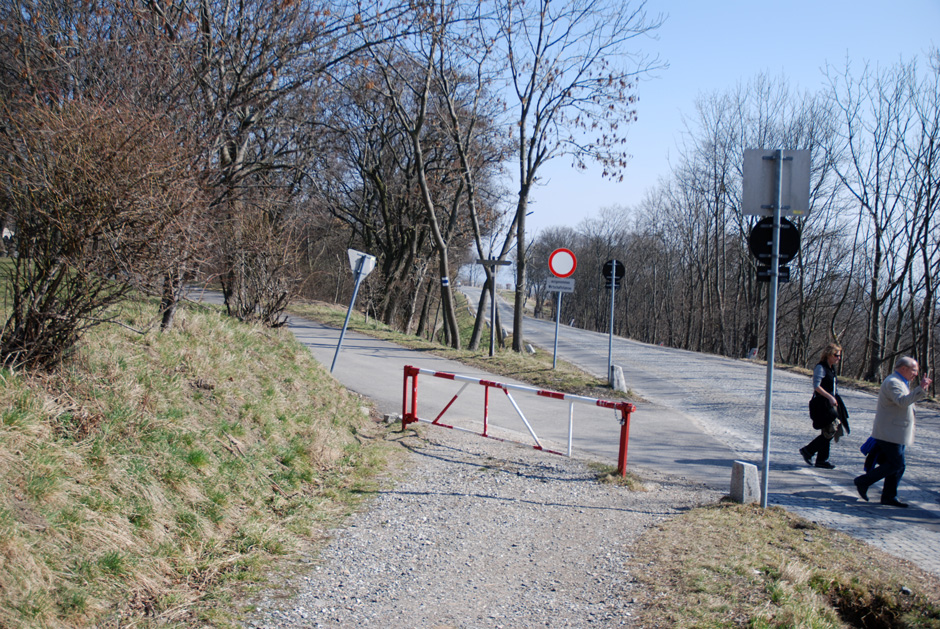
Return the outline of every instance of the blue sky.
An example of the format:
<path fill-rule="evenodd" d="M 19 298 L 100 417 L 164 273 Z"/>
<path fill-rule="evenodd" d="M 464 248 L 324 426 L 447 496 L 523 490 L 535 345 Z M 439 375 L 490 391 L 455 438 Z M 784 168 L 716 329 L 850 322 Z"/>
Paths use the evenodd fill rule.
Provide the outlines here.
<path fill-rule="evenodd" d="M 549 184 L 534 191 L 528 223 L 530 240 L 541 229 L 557 225 L 576 226 L 582 219 L 597 216 L 600 207 L 637 204 L 660 177 L 667 177 L 685 126 L 684 118 L 694 118 L 694 102 L 700 94 L 729 91 L 762 72 L 772 77 L 785 77 L 794 91 L 814 90 L 825 85 L 822 69 L 828 63 L 841 70 L 848 58 L 854 71 L 866 64 L 885 66 L 923 54 L 940 43 L 940 0 L 647 0 L 648 14 L 666 13 L 666 23 L 658 30 L 658 40 L 640 40 L 646 52 L 657 54 L 671 66 L 640 82 L 639 121 L 630 129 L 629 142 L 632 159 L 621 184 L 603 181 L 597 169 L 582 173 L 572 171 L 568 158 L 558 158 L 541 173 Z"/>

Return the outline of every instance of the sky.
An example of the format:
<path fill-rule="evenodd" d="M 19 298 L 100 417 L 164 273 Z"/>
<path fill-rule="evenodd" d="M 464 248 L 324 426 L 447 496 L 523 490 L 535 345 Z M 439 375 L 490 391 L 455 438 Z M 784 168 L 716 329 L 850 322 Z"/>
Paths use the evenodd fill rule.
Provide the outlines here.
<path fill-rule="evenodd" d="M 636 205 L 660 178 L 669 178 L 671 160 L 675 163 L 687 121 L 695 118 L 695 100 L 702 95 L 727 92 L 763 73 L 772 78 L 785 78 L 794 94 L 822 88 L 826 83 L 822 70 L 828 64 L 842 71 L 847 58 L 854 71 L 868 65 L 886 67 L 918 57 L 924 64 L 926 51 L 940 45 L 940 0 L 647 0 L 648 15 L 664 14 L 666 20 L 653 39 L 639 39 L 643 52 L 658 56 L 670 66 L 641 81 L 639 86 L 638 121 L 629 129 L 628 144 L 632 156 L 621 184 L 603 180 L 597 167 L 581 173 L 570 168 L 570 159 L 563 156 L 551 161 L 540 174 L 547 183 L 532 194 L 526 231 L 531 242 L 541 230 L 555 226 L 576 227 L 584 218 L 597 218 L 601 207 Z"/>

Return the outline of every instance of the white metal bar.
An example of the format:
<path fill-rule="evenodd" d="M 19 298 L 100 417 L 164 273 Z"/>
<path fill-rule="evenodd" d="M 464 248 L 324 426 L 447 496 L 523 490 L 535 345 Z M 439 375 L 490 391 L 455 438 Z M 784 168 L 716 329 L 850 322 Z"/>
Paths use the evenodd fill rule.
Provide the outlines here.
<path fill-rule="evenodd" d="M 574 402 L 569 402 L 569 416 L 568 439 L 568 448 L 567 453 L 570 458 L 572 454 L 573 428 L 574 406 Z"/>
<path fill-rule="evenodd" d="M 512 396 L 508 391 L 504 391 L 507 397 L 529 431 L 530 434 L 540 449 L 542 446 L 536 434 L 524 415 L 522 411 Z"/>
<path fill-rule="evenodd" d="M 419 373 L 457 381 L 477 383 L 481 384 L 486 383 L 492 386 L 506 390 L 515 390 L 533 393 L 537 395 L 587 404 L 612 408 L 616 408 L 618 403 L 600 399 L 539 389 L 527 386 L 496 382 L 459 374 L 453 374 L 422 368 L 418 368 Z"/>

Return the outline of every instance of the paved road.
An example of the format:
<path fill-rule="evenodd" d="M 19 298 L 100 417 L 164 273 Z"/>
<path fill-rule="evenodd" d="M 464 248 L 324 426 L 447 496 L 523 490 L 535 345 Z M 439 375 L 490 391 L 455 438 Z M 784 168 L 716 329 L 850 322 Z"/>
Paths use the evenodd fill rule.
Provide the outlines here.
<path fill-rule="evenodd" d="M 834 470 L 816 470 L 805 465 L 797 450 L 814 436 L 806 406 L 811 395 L 811 378 L 775 369 L 772 399 L 768 503 L 786 507 L 808 518 L 845 531 L 940 574 L 940 473 L 940 414 L 934 409 L 918 408 L 916 444 L 910 448 L 899 495 L 915 508 L 904 510 L 859 501 L 851 480 L 860 473 L 863 459 L 857 447 L 870 435 L 876 402 L 875 395 L 842 389 L 841 393 L 851 414 L 852 434 L 833 446 L 830 460 L 838 467 Z M 689 427 L 701 431 L 702 438 L 716 440 L 733 452 L 734 458 L 762 465 L 767 367 L 756 363 L 650 345 L 615 337 L 613 341 L 612 363 L 622 367 L 627 386 L 650 403 L 649 407 L 640 403 L 634 425 L 658 420 L 660 408 L 686 417 Z M 607 371 L 609 336 L 559 325 L 558 356 L 603 379 Z M 555 322 L 526 318 L 524 322 L 525 341 L 552 350 L 555 337 Z M 512 321 L 511 305 L 500 302 L 502 321 Z M 480 289 L 464 288 L 472 304 L 477 302 Z M 869 492 L 877 500 L 881 489 L 877 486 Z M 723 457 L 716 457 L 715 465 L 724 465 Z M 674 472 L 682 473 L 681 465 Z"/>
<path fill-rule="evenodd" d="M 852 435 L 834 445 L 831 459 L 838 469 L 818 471 L 805 465 L 797 450 L 814 436 L 805 408 L 811 393 L 810 378 L 777 370 L 774 383 L 768 502 L 844 531 L 940 575 L 940 506 L 937 502 L 940 462 L 940 418 L 934 410 L 919 409 L 917 442 L 908 453 L 908 466 L 901 487 L 901 497 L 914 507 L 904 510 L 859 501 L 851 479 L 861 471 L 862 458 L 857 448 L 869 435 L 876 400 L 873 395 L 845 390 L 841 391 L 851 413 Z M 761 464 L 764 417 L 766 367 L 751 362 L 671 349 L 614 338 L 613 363 L 622 367 L 628 386 L 644 399 L 631 419 L 628 464 L 651 467 L 728 491 L 732 461 L 738 459 Z M 441 371 L 498 379 L 463 365 L 348 332 L 333 375 L 344 385 L 374 400 L 381 413 L 401 413 L 403 388 L 402 371 L 405 364 Z M 610 412 L 579 405 L 574 408 L 574 453 L 615 463 L 620 425 Z M 546 448 L 567 449 L 568 404 L 514 393 L 514 398 Z M 607 370 L 608 336 L 560 325 L 558 356 L 603 379 Z M 333 361 L 340 331 L 311 321 L 291 317 L 290 329 L 328 369 Z M 530 443 L 529 432 L 507 398 L 490 394 L 491 433 Z M 432 420 L 460 388 L 452 381 L 420 376 L 419 414 Z M 483 387 L 473 386 L 461 394 L 442 420 L 480 432 Z M 526 341 L 552 350 L 555 323 L 525 318 Z M 508 304 L 501 304 L 503 321 L 512 320 Z M 206 294 L 206 301 L 218 301 L 218 295 Z M 878 487 L 870 492 L 877 500 Z"/>

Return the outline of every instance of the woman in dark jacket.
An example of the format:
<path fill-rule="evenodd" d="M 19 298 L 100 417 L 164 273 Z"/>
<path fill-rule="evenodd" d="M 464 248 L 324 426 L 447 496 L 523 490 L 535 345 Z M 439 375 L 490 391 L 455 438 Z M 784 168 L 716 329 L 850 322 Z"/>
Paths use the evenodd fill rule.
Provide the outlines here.
<path fill-rule="evenodd" d="M 813 427 L 821 431 L 819 436 L 799 450 L 806 463 L 812 465 L 812 459 L 815 454 L 815 467 L 829 469 L 836 467 L 829 462 L 830 442 L 834 436 L 842 434 L 843 425 L 848 433 L 847 414 L 838 394 L 836 373 L 834 367 L 840 361 L 842 354 L 841 346 L 831 342 L 823 351 L 819 362 L 814 369 L 813 376 L 814 395 L 810 402 L 810 415 L 813 421 Z"/>

